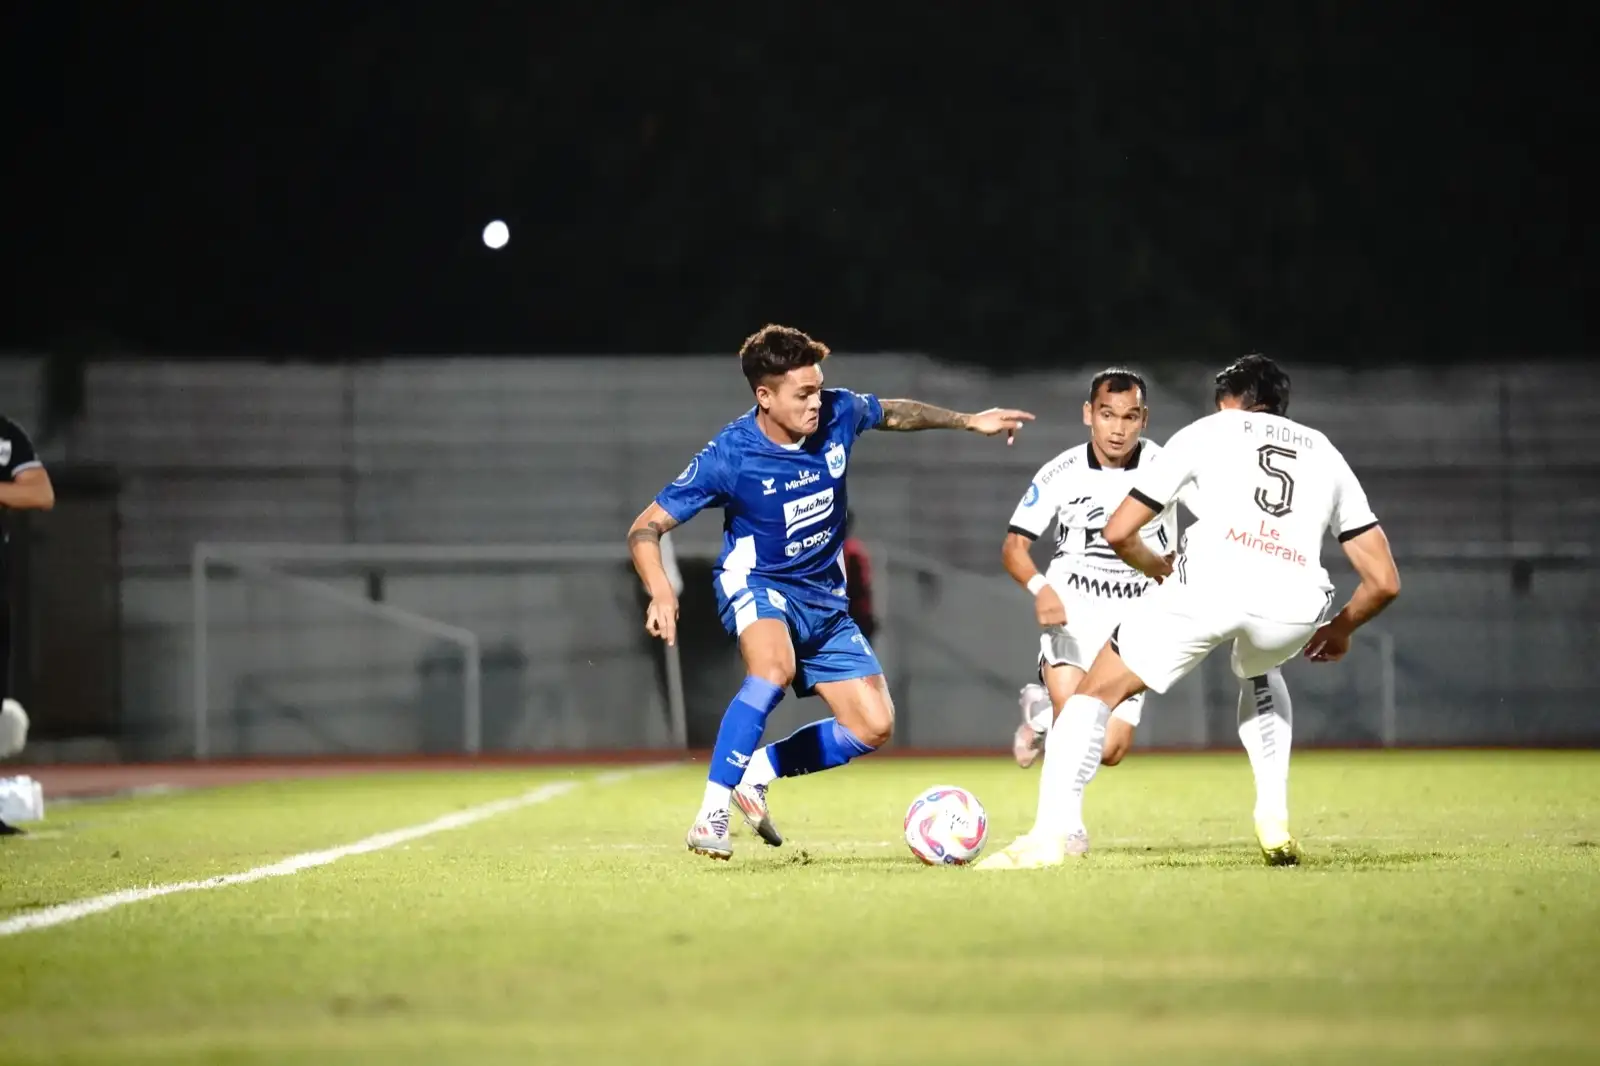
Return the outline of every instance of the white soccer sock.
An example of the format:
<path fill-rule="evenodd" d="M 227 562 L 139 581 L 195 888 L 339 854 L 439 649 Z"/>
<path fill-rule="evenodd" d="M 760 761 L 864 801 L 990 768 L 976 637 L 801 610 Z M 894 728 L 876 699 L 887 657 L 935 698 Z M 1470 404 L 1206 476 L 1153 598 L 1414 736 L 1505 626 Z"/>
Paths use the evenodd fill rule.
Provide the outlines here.
<path fill-rule="evenodd" d="M 770 757 L 770 745 L 762 747 L 752 756 L 742 777 L 741 783 L 747 785 L 768 785 L 778 777 Z"/>
<path fill-rule="evenodd" d="M 1076 694 L 1068 700 L 1047 736 L 1040 783 L 1038 808 L 1032 833 L 1041 836 L 1065 837 L 1084 830 L 1083 811 L 1084 790 L 1099 768 L 1110 708 L 1098 699 Z"/>
<path fill-rule="evenodd" d="M 1288 693 L 1280 672 L 1274 669 L 1262 678 L 1244 680 L 1241 686 L 1238 733 L 1250 759 L 1256 783 L 1256 801 L 1254 816 L 1257 821 L 1288 821 L 1288 782 L 1292 734 L 1292 710 Z"/>
<path fill-rule="evenodd" d="M 727 787 L 708 780 L 699 814 L 702 818 L 718 811 L 725 811 L 730 808 L 731 796 L 731 790 Z"/>

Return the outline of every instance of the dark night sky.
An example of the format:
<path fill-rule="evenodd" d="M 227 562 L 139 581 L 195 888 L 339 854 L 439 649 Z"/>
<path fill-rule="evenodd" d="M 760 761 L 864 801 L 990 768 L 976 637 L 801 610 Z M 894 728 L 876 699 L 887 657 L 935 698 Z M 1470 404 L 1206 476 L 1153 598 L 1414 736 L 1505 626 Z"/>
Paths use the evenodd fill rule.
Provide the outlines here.
<path fill-rule="evenodd" d="M 802 325 L 841 349 L 914 348 L 1004 365 L 1060 357 L 1232 354 L 1250 348 L 1347 361 L 1579 353 L 1596 349 L 1596 151 L 1595 16 L 1588 5 L 1371 5 L 1333 3 L 1069 5 L 720 5 L 730 18 L 608 3 L 83 4 L 59 0 L 6 6 L 8 307 L 0 348 L 327 355 L 386 352 L 726 351 L 767 319 Z M 511 222 L 511 245 L 490 253 L 478 234 L 495 216 Z"/>

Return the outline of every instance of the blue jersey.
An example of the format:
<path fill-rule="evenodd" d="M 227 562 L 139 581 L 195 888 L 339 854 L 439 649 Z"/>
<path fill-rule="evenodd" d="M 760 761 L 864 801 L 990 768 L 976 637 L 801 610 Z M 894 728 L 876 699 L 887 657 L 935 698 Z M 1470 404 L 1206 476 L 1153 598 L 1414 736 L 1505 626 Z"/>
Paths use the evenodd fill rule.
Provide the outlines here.
<path fill-rule="evenodd" d="M 785 447 L 770 440 L 757 425 L 755 408 L 724 428 L 656 498 L 656 503 L 681 525 L 707 507 L 720 507 L 724 513 L 724 543 L 716 571 L 719 599 L 726 603 L 752 584 L 778 588 L 791 597 L 818 604 L 844 603 L 846 580 L 842 557 L 847 500 L 846 473 L 849 455 L 858 436 L 882 421 L 882 405 L 876 397 L 838 389 L 824 389 L 817 430 L 797 445 Z"/>

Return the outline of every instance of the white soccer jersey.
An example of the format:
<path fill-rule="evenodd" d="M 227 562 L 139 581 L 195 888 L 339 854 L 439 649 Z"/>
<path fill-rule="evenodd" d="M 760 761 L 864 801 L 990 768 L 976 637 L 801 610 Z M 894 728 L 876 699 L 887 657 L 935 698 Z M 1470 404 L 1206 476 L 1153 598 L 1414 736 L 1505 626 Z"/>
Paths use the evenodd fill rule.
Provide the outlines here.
<path fill-rule="evenodd" d="M 1228 409 L 1200 419 L 1170 438 L 1159 462 L 1139 470 L 1130 495 L 1160 512 L 1182 493 L 1192 494 L 1197 521 L 1186 530 L 1176 575 L 1180 583 L 1208 588 L 1244 601 L 1253 615 L 1285 621 L 1301 621 L 1319 616 L 1333 590 L 1320 559 L 1325 529 L 1344 541 L 1378 525 L 1363 489 L 1342 454 L 1323 433 L 1282 416 Z"/>
<path fill-rule="evenodd" d="M 1064 451 L 1039 470 L 1010 518 L 1009 529 L 1037 540 L 1055 522 L 1057 548 L 1045 576 L 1059 594 L 1110 600 L 1125 600 L 1142 596 L 1152 581 L 1120 559 L 1101 535 L 1105 523 L 1136 483 L 1135 476 L 1165 460 L 1162 447 L 1145 438 L 1126 466 L 1118 468 L 1101 467 L 1089 442 Z M 1141 531 L 1143 538 L 1158 554 L 1165 555 L 1175 549 L 1177 528 L 1175 508 L 1167 507 Z"/>

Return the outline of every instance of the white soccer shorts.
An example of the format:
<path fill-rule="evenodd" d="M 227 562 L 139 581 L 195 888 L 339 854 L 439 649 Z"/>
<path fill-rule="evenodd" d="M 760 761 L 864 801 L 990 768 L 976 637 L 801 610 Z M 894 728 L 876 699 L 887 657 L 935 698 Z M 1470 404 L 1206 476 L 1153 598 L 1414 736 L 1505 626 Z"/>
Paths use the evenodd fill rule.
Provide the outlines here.
<path fill-rule="evenodd" d="M 1285 622 L 1252 614 L 1234 598 L 1198 591 L 1193 587 L 1169 580 L 1143 597 L 1143 602 L 1117 627 L 1115 643 L 1123 662 L 1155 693 L 1165 693 L 1223 643 L 1232 639 L 1231 668 L 1240 679 L 1260 676 L 1298 654 L 1316 630 L 1321 621 Z"/>
<path fill-rule="evenodd" d="M 1110 605 L 1098 601 L 1062 596 L 1067 615 L 1067 625 L 1047 627 L 1041 634 L 1039 657 L 1041 680 L 1044 666 L 1071 666 L 1086 673 L 1120 621 L 1129 611 L 1129 603 L 1122 601 Z M 1141 693 L 1118 705 L 1112 714 L 1136 728 L 1141 722 L 1143 697 Z"/>

